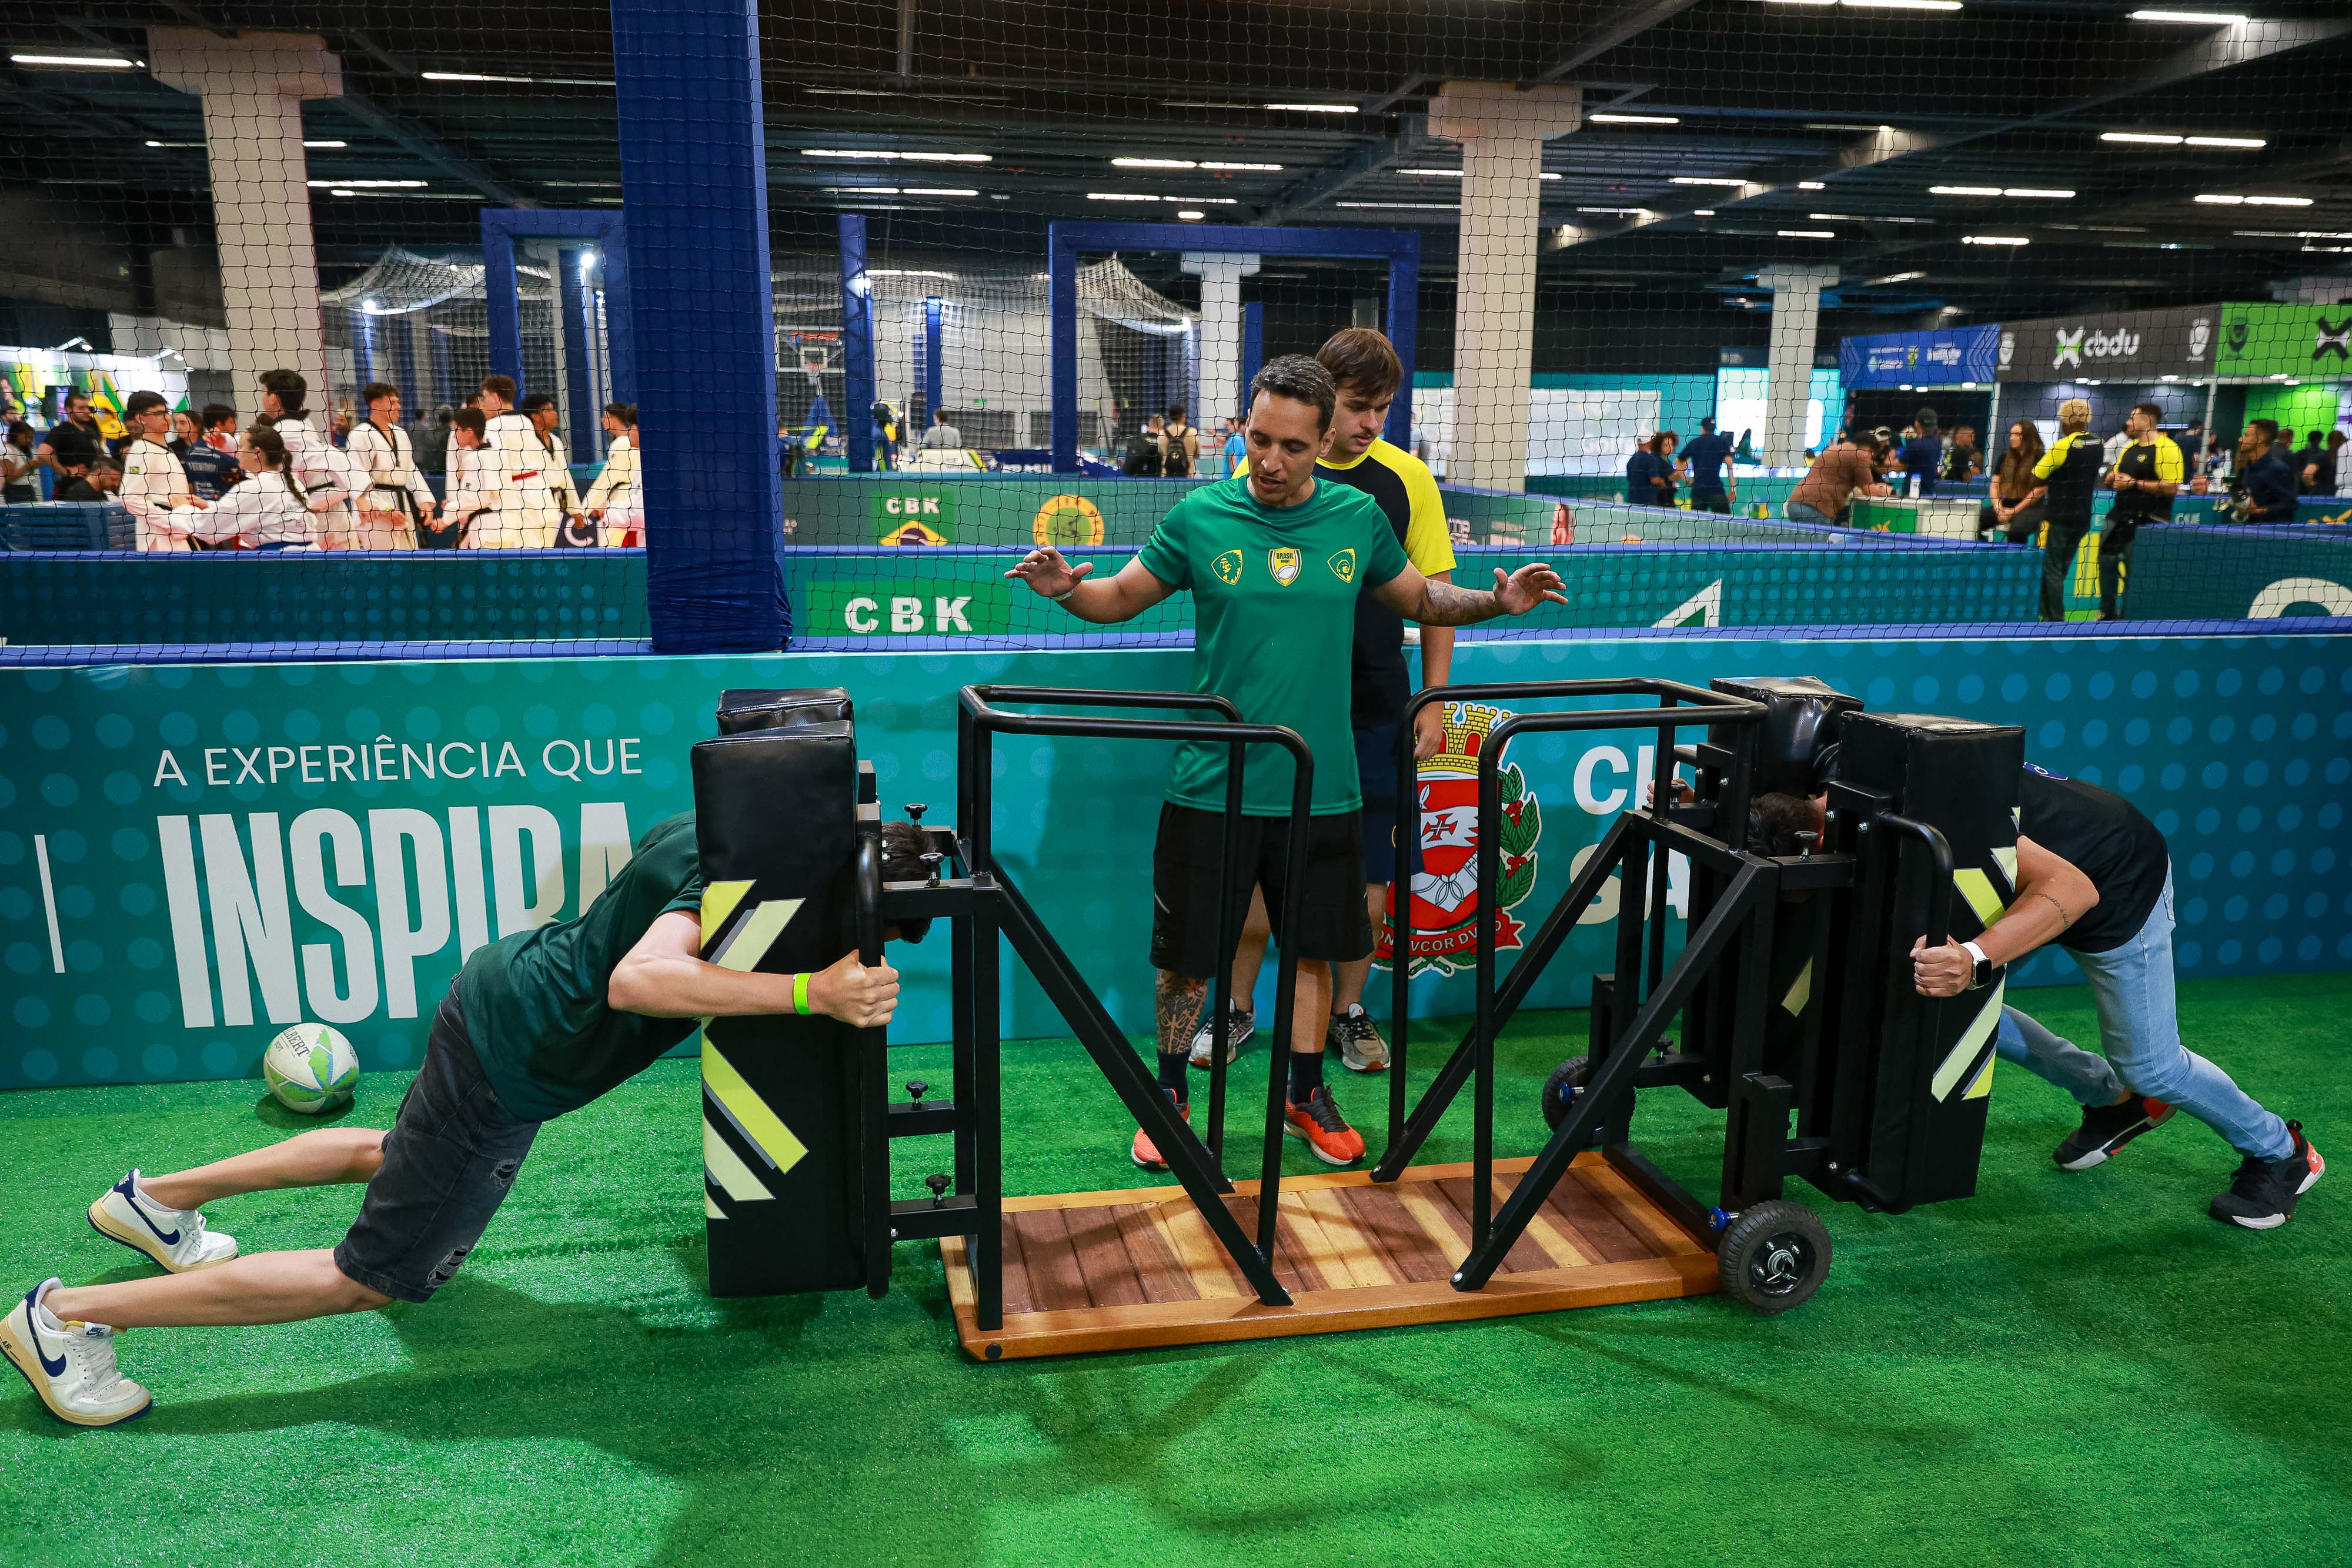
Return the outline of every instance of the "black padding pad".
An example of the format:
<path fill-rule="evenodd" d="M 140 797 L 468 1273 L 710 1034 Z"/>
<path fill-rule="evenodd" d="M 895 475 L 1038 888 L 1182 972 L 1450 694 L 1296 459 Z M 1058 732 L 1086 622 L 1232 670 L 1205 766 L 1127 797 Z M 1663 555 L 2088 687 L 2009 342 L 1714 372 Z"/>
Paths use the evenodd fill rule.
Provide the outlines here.
<path fill-rule="evenodd" d="M 845 688 L 744 689 L 723 691 L 718 707 L 718 727 L 722 737 L 803 724 L 851 720 L 854 716 L 850 695 Z"/>
<path fill-rule="evenodd" d="M 1906 1205 L 1972 1196 L 1985 1129 L 1990 1064 L 2005 977 L 1997 970 L 1992 984 L 1947 999 L 1922 998 L 1911 985 L 1910 946 L 1920 936 L 1958 941 L 1978 936 L 2011 899 L 2024 733 L 2019 727 L 1929 716 L 1855 714 L 1843 720 L 1842 785 L 1890 799 L 1896 814 L 1936 827 L 1951 847 L 1954 883 L 1948 931 L 1929 933 L 1932 858 L 1915 840 L 1903 846 L 1887 918 L 1861 937 L 1882 944 L 1874 967 L 1885 985 L 1865 1169 L 1874 1183 Z M 1871 833 L 1869 855 L 1895 854 L 1893 834 Z"/>
<path fill-rule="evenodd" d="M 1862 700 L 1842 693 L 1813 677 L 1718 677 L 1710 682 L 1711 690 L 1762 703 L 1768 710 L 1759 732 L 1758 770 L 1751 792 L 1783 792 L 1808 796 L 1817 791 L 1814 763 L 1822 748 L 1838 741 L 1844 716 L 1863 709 Z M 1732 733 L 1727 727 L 1710 730 L 1709 740 L 1725 745 L 1732 744 Z"/>
<path fill-rule="evenodd" d="M 703 1103 L 710 1290 L 719 1296 L 764 1295 L 853 1287 L 864 1284 L 856 1107 L 856 1032 L 832 1019 L 786 1014 L 713 1019 L 706 1029 Z M 801 721 L 701 742 L 692 748 L 692 767 L 704 892 L 704 957 L 774 975 L 814 971 L 831 964 L 854 946 L 858 767 L 849 722 L 811 716 L 803 706 Z"/>

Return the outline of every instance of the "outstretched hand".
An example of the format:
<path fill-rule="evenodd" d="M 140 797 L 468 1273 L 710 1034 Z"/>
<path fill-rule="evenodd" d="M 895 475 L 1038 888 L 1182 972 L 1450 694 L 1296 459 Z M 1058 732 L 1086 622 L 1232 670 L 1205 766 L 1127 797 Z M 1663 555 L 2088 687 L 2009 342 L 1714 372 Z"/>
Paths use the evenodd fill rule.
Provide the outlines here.
<path fill-rule="evenodd" d="M 1533 563 L 1507 575 L 1501 568 L 1495 569 L 1495 601 L 1504 614 L 1514 616 L 1524 615 L 1544 602 L 1565 604 L 1564 580 L 1545 563 Z"/>
<path fill-rule="evenodd" d="M 1024 580 L 1034 592 L 1045 597 L 1058 599 L 1071 591 L 1096 569 L 1091 561 L 1073 568 L 1055 547 L 1044 546 L 1029 552 L 1005 577 Z"/>

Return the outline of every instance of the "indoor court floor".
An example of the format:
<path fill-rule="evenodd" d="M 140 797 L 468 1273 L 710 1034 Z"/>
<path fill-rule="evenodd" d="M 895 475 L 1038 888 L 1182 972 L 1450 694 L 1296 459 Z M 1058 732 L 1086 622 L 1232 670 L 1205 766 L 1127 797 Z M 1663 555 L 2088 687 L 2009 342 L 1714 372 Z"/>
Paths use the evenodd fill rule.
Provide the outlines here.
<path fill-rule="evenodd" d="M 279 1562 L 481 1564 L 1609 1563 L 1889 1564 L 2320 1563 L 2352 1537 L 2352 1276 L 2340 1176 L 2271 1235 L 2224 1229 L 2203 1213 L 2235 1162 L 2206 1129 L 2181 1117 L 2089 1174 L 2060 1174 L 2048 1151 L 2075 1121 L 2072 1104 L 2015 1067 L 1999 1068 L 1978 1197 L 1890 1218 L 1822 1202 L 1836 1258 L 1819 1296 L 1790 1315 L 1759 1318 L 1718 1296 L 1484 1322 L 979 1366 L 959 1353 L 937 1250 L 902 1248 L 893 1292 L 727 1301 L 705 1296 L 695 1062 L 673 1060 L 547 1130 L 483 1247 L 434 1304 L 286 1327 L 124 1335 L 123 1370 L 155 1391 L 154 1410 L 117 1431 L 60 1426 L 12 1377 L 0 1416 L 0 1563 L 210 1565 Z M 8 1169 L 0 1253 L 81 1283 L 137 1271 L 80 1212 L 127 1166 L 181 1167 L 283 1136 L 294 1122 L 245 1082 L 30 1092 L 0 1097 Z M 2182 982 L 2183 1034 L 2347 1160 L 2326 1132 L 2352 1123 L 2342 1051 L 2352 974 Z M 1137 1184 L 1114 1099 L 1076 1045 L 1050 1040 L 1006 1046 L 1008 1188 L 1019 1194 Z M 1502 1041 L 1501 1153 L 1538 1145 L 1538 1086 L 1586 1031 L 1580 1012 L 1531 1016 Z M 331 1244 L 360 1201 L 354 1187 L 234 1198 L 210 1212 L 247 1249 Z M 1695 1100 L 1645 1095 L 1636 1132 L 1679 1179 L 1710 1191 L 1719 1132 Z M 2020 1005 L 2076 1039 L 2094 1032 L 2085 990 L 2029 989 Z M 388 1120 L 405 1075 L 369 1077 L 352 1123 Z M 1422 1157 L 1466 1158 L 1466 1108 Z M 1351 1078 L 1339 1091 L 1370 1122 L 1379 1084 Z M 901 1076 L 944 1065 L 943 1051 L 893 1053 Z M 912 1145 L 897 1164 L 916 1193 L 925 1164 Z"/>

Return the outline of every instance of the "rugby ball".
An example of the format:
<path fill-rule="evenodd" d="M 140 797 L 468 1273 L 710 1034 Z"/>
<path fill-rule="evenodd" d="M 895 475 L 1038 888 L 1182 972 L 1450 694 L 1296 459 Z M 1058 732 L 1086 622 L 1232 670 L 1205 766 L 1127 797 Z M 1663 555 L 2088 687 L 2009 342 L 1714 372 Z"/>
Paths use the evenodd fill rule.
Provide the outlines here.
<path fill-rule="evenodd" d="M 286 1029 L 271 1040 L 263 1057 L 263 1074 L 272 1094 L 289 1109 L 303 1114 L 320 1114 L 350 1103 L 361 1071 L 353 1047 L 337 1030 L 320 1023 L 304 1022 Z"/>

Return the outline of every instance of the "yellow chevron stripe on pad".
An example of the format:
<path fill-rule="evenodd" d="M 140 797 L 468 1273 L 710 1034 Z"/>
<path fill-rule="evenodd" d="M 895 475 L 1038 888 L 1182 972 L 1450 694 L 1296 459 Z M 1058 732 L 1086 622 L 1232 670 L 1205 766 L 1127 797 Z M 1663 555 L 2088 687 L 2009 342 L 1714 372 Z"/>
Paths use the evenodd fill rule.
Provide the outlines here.
<path fill-rule="evenodd" d="M 1931 1092 L 1937 1101 L 1947 1100 L 1969 1068 L 1977 1063 L 1978 1056 L 1998 1025 L 2006 983 L 2005 976 L 1993 988 L 1987 1000 L 1937 1070 L 1931 1080 Z"/>
<path fill-rule="evenodd" d="M 1998 1059 L 1998 1052 L 1987 1054 L 1982 1071 L 1960 1098 L 1964 1100 L 1986 1098 L 1989 1094 L 1995 1062 Z"/>
<path fill-rule="evenodd" d="M 1780 1005 L 1792 1016 L 1801 1016 L 1810 998 L 1813 965 L 1809 956 Z"/>
<path fill-rule="evenodd" d="M 2000 916 L 2005 908 L 1986 873 L 1979 869 L 1971 867 L 1956 870 L 1953 878 L 1956 888 L 1975 913 L 1980 924 L 1988 927 Z"/>
<path fill-rule="evenodd" d="M 700 940 L 706 947 L 720 930 L 754 883 L 747 879 L 712 882 L 706 885 L 700 909 Z"/>
<path fill-rule="evenodd" d="M 703 1083 L 733 1117 L 767 1162 L 781 1175 L 788 1172 L 807 1155 L 807 1147 L 772 1111 L 705 1035 L 702 1056 Z"/>
<path fill-rule="evenodd" d="M 706 1114 L 703 1132 L 703 1149 L 707 1174 L 710 1181 L 737 1202 L 772 1200 L 774 1196 L 728 1143 Z"/>
<path fill-rule="evenodd" d="M 761 901 L 746 917 L 724 948 L 710 960 L 721 967 L 747 973 L 756 967 L 778 936 L 805 902 L 803 898 Z"/>

